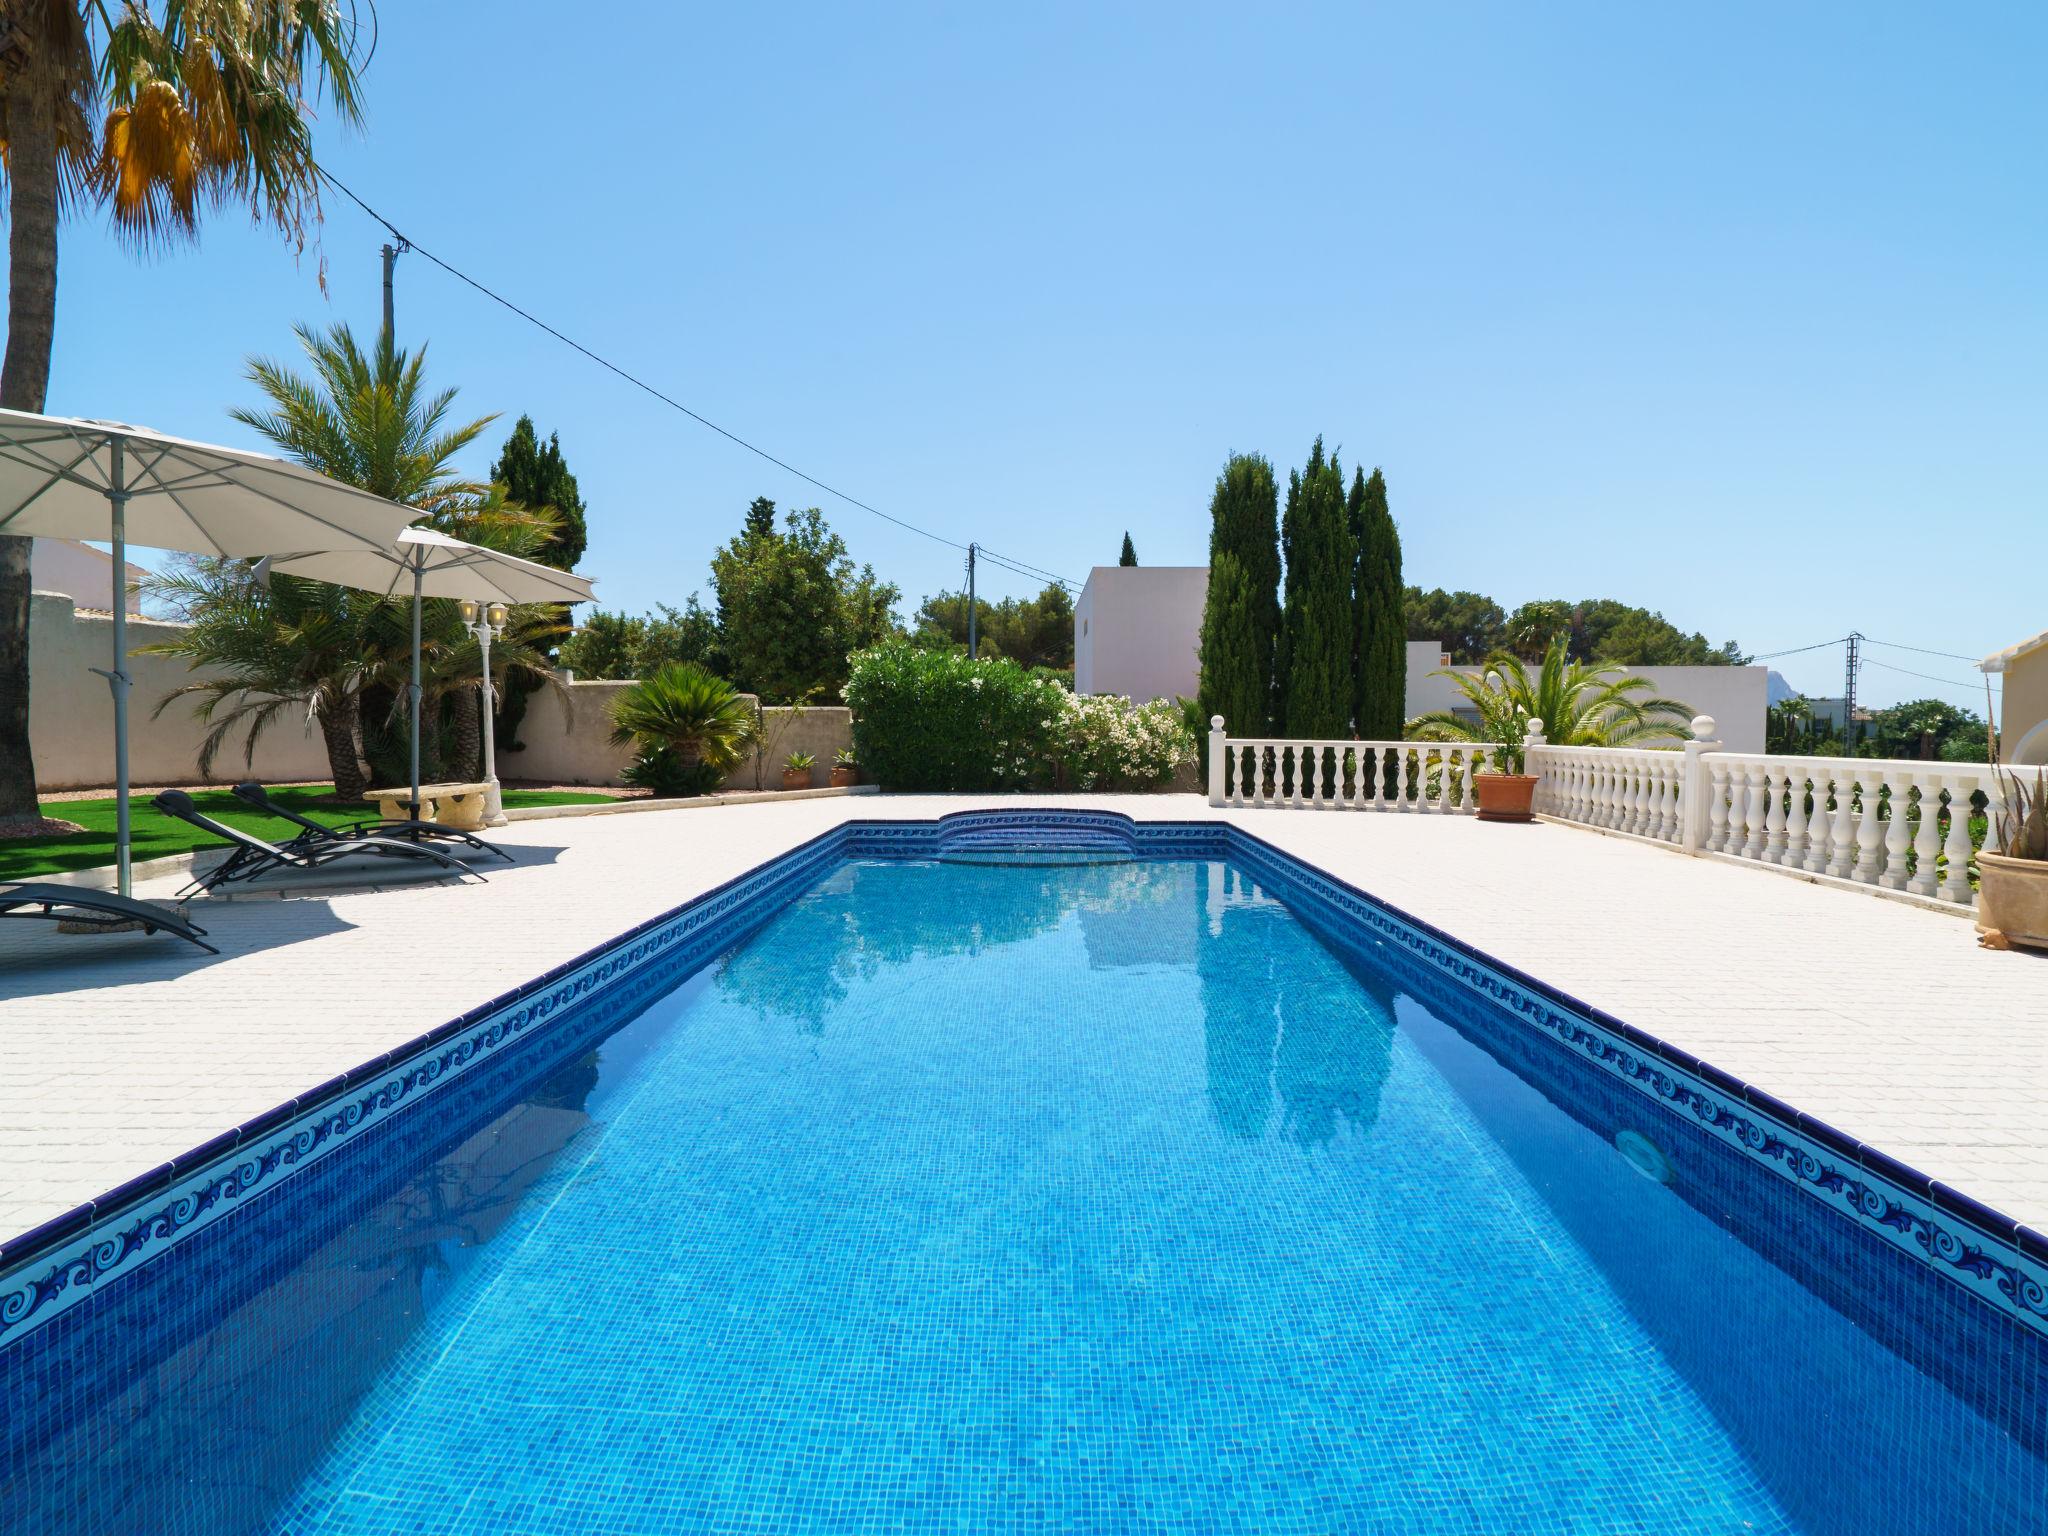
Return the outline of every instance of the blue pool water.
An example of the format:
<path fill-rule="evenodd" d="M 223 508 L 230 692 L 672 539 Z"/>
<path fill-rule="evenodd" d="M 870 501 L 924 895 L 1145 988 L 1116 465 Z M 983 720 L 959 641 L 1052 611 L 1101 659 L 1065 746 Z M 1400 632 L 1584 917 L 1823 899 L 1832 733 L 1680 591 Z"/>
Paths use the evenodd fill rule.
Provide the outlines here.
<path fill-rule="evenodd" d="M 1662 1109 L 1382 952 L 1309 927 L 1240 867 L 1196 860 L 1065 864 L 846 862 L 714 965 L 526 1072 L 457 1085 L 213 1226 L 32 1338 L 36 1368 L 0 1366 L 11 1428 L 0 1520 L 36 1532 L 1693 1532 L 2032 1531 L 2045 1520 L 2036 1340 Z M 1943 1373 L 1892 1335 L 1902 1326 L 1971 1362 Z"/>

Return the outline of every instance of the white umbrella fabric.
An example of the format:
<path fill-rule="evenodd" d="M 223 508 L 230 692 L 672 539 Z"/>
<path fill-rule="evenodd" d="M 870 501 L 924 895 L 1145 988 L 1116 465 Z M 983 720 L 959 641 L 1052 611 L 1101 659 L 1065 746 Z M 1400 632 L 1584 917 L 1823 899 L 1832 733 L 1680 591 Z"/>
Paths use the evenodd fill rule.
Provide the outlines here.
<path fill-rule="evenodd" d="M 421 612 L 423 596 L 515 603 L 575 603 L 595 600 L 593 579 L 459 540 L 433 529 L 407 526 L 382 550 L 362 547 L 271 555 L 261 565 L 262 571 L 311 578 L 391 597 L 409 588 L 412 600 L 410 816 L 419 819 L 421 699 Z"/>
<path fill-rule="evenodd" d="M 0 410 L 0 534 L 110 541 L 117 583 L 128 542 L 179 552 L 244 557 L 288 549 L 388 546 L 415 513 L 397 504 L 270 455 L 200 443 L 122 423 Z M 117 809 L 117 881 L 120 895 L 130 895 L 131 877 L 127 750 L 126 604 L 118 590 L 113 605 L 113 661 L 106 675 L 114 700 Z"/>

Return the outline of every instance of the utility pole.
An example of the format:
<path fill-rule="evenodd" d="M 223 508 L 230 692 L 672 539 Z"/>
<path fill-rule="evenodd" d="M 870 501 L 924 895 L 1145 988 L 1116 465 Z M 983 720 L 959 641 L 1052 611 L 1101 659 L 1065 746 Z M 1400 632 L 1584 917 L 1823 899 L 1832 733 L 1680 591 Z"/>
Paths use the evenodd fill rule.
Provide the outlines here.
<path fill-rule="evenodd" d="M 1843 738 L 1844 750 L 1850 750 L 1854 747 L 1850 737 L 1851 724 L 1856 708 L 1856 693 L 1859 664 L 1859 647 L 1864 638 L 1860 633 L 1852 631 L 1846 638 L 1847 645 L 1845 675 Z"/>
<path fill-rule="evenodd" d="M 970 659 L 976 659 L 978 654 L 978 633 L 975 589 L 976 567 L 976 544 L 970 541 L 967 553 L 967 584 L 969 644 Z"/>
<path fill-rule="evenodd" d="M 383 285 L 383 330 L 385 338 L 395 347 L 394 304 L 394 285 L 395 263 L 401 249 L 400 245 L 388 243 L 381 246 Z"/>

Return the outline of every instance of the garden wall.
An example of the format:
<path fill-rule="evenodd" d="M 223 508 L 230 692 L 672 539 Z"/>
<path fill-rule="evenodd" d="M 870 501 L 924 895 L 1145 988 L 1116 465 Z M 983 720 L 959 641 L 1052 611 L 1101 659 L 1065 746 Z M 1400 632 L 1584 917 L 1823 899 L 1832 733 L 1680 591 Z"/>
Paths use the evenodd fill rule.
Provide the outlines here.
<path fill-rule="evenodd" d="M 70 595 L 37 591 L 30 603 L 31 693 L 30 736 L 40 788 L 54 790 L 112 785 L 114 771 L 112 699 L 105 679 L 90 669 L 110 667 L 113 619 L 109 613 L 77 609 Z M 142 786 L 196 782 L 198 751 L 207 727 L 193 715 L 193 701 L 178 701 L 152 720 L 157 704 L 179 686 L 207 675 L 172 657 L 130 656 L 130 782 Z M 252 769 L 245 766 L 239 736 L 216 759 L 215 776 L 230 783 L 252 774 L 270 783 L 326 779 L 329 770 L 321 737 L 300 719 L 287 717 L 275 721 L 259 740 Z M 180 623 L 130 617 L 127 628 L 130 649 L 172 639 L 184 628 Z"/>
<path fill-rule="evenodd" d="M 579 680 L 531 694 L 519 734 L 524 749 L 512 753 L 500 746 L 498 769 L 500 777 L 566 784 L 619 785 L 632 751 L 611 744 L 611 702 L 629 682 Z M 763 712 L 767 752 L 756 752 L 724 781 L 727 789 L 757 788 L 756 769 L 760 768 L 759 787 L 780 788 L 781 760 L 796 751 L 814 754 L 813 785 L 826 784 L 835 752 L 852 745 L 851 714 L 845 707 L 808 707 L 793 719 L 791 710 L 772 706 Z"/>

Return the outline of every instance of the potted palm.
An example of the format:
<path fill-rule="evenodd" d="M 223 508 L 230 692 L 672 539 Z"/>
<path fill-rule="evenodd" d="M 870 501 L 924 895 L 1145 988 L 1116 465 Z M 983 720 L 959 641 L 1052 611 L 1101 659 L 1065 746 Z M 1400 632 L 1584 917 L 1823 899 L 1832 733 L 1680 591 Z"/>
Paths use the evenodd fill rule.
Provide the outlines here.
<path fill-rule="evenodd" d="M 785 759 L 782 777 L 782 785 L 785 790 L 809 789 L 812 783 L 812 771 L 815 764 L 815 755 L 807 752 L 792 752 Z"/>
<path fill-rule="evenodd" d="M 854 748 L 849 747 L 840 749 L 835 753 L 833 766 L 830 773 L 830 784 L 834 787 L 850 787 L 860 782 L 859 768 Z"/>
<path fill-rule="evenodd" d="M 1653 686 L 1648 679 L 1629 675 L 1621 664 L 1588 665 L 1569 659 L 1566 635 L 1552 639 L 1534 676 L 1519 656 L 1497 651 L 1478 675 L 1451 669 L 1435 674 L 1449 678 L 1464 697 L 1468 709 L 1428 713 L 1409 721 L 1407 735 L 1413 740 L 1475 743 L 1488 748 L 1487 769 L 1474 777 L 1480 819 L 1525 822 L 1532 819 L 1533 794 L 1540 775 L 1526 775 L 1525 741 L 1531 729 L 1539 730 L 1550 745 L 1630 747 L 1681 738 L 1693 711 L 1673 699 L 1636 697 Z"/>
<path fill-rule="evenodd" d="M 755 711 L 731 685 L 695 663 L 674 662 L 635 682 L 612 702 L 613 743 L 638 749 L 625 774 L 626 781 L 663 797 L 700 795 L 716 787 L 741 760 L 754 735 Z"/>
<path fill-rule="evenodd" d="M 1993 825 L 1987 827 L 1985 845 L 1978 853 L 1979 882 L 1977 922 L 1985 947 L 2006 948 L 2013 944 L 2048 950 L 2048 769 L 2038 769 L 2031 785 L 2014 772 L 2005 773 L 2009 793 Z"/>

